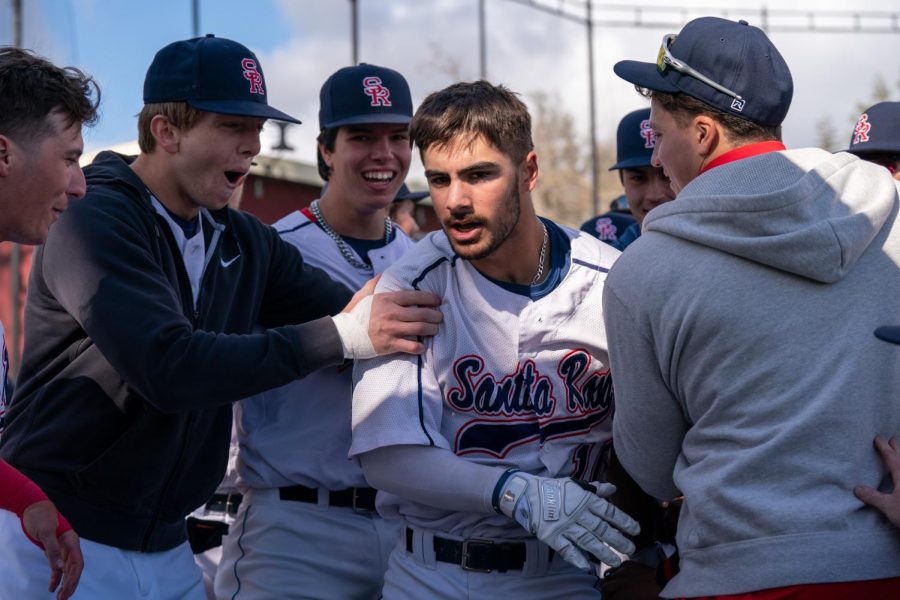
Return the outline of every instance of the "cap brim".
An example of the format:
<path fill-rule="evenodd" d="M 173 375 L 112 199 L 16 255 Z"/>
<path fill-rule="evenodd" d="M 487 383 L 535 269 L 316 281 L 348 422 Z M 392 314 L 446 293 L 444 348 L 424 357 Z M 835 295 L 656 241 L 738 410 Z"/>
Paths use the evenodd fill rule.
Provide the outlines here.
<path fill-rule="evenodd" d="M 329 129 L 344 126 L 366 124 L 408 124 L 413 120 L 411 116 L 393 113 L 370 113 L 372 114 L 359 115 L 338 120 L 326 123 L 320 123 L 320 127 Z"/>
<path fill-rule="evenodd" d="M 681 91 L 662 76 L 655 63 L 647 63 L 643 62 L 627 60 L 616 63 L 613 69 L 616 75 L 625 80 L 640 87 L 656 91 L 673 93 Z"/>
<path fill-rule="evenodd" d="M 884 341 L 895 344 L 900 345 L 900 326 L 883 326 L 877 328 L 874 333 L 876 337 Z"/>
<path fill-rule="evenodd" d="M 404 194 L 399 194 L 395 197 L 394 201 L 412 200 L 412 201 L 416 202 L 429 196 L 430 192 L 424 191 L 422 192 L 411 192 Z"/>
<path fill-rule="evenodd" d="M 900 153 L 900 141 L 896 144 L 867 145 L 848 148 L 846 152 L 853 154 L 860 157 L 864 157 L 875 154 L 889 154 Z"/>
<path fill-rule="evenodd" d="M 293 117 L 266 104 L 249 101 L 200 100 L 188 100 L 187 103 L 197 109 L 209 112 L 232 115 L 270 119 L 297 124 L 301 124 L 301 121 Z"/>
<path fill-rule="evenodd" d="M 635 158 L 626 159 L 615 164 L 609 168 L 609 171 L 630 168 L 651 167 L 652 165 L 649 159 L 639 158 L 635 157 Z"/>

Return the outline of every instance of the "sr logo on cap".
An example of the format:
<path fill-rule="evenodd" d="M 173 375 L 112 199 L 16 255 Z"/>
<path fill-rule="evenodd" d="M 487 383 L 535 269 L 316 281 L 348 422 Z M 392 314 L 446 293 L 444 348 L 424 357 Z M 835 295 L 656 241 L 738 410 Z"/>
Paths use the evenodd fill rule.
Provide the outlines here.
<path fill-rule="evenodd" d="M 265 92 L 263 88 L 263 78 L 257 68 L 256 62 L 250 58 L 242 59 L 243 75 L 250 83 L 250 93 L 265 95 Z"/>
<path fill-rule="evenodd" d="M 868 121 L 868 113 L 863 113 L 859 118 L 853 130 L 854 137 L 853 138 L 853 143 L 856 144 L 869 141 L 869 133 L 871 129 L 871 125 Z"/>
<path fill-rule="evenodd" d="M 646 120 L 642 120 L 640 124 L 640 134 L 644 141 L 644 147 L 648 149 L 655 148 L 656 138 L 655 132 L 652 130 L 649 119 Z"/>
<path fill-rule="evenodd" d="M 390 100 L 390 90 L 382 84 L 381 78 L 376 76 L 363 78 L 364 92 L 371 97 L 371 106 L 375 107 L 380 106 L 390 107 L 392 104 Z"/>

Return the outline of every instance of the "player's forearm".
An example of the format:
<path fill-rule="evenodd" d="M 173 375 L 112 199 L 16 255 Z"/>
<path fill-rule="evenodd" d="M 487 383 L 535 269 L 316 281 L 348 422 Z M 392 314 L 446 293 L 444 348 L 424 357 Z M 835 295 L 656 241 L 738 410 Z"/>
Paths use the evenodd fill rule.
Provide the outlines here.
<path fill-rule="evenodd" d="M 39 487 L 24 475 L 4 461 L 0 460 L 0 499 L 0 508 L 11 511 L 21 518 L 26 508 L 36 502 L 47 500 L 47 496 L 41 491 Z"/>
<path fill-rule="evenodd" d="M 497 483 L 506 470 L 502 467 L 489 467 L 460 458 L 448 450 L 435 447 L 406 445 L 379 448 L 360 455 L 360 461 L 369 484 L 378 489 L 436 508 L 461 512 L 493 513 L 492 496 Z"/>

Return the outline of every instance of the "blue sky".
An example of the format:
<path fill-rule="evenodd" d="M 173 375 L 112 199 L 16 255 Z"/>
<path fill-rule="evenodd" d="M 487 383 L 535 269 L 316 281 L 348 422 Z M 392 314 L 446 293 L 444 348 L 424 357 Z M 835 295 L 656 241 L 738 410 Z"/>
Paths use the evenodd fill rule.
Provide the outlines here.
<path fill-rule="evenodd" d="M 171 42 L 192 36 L 191 2 L 187 0 L 126 1 L 122 0 L 25 0 L 24 45 L 62 64 L 72 64 L 86 70 L 99 81 L 103 90 L 102 119 L 98 127 L 85 133 L 88 146 L 104 146 L 122 142 L 134 137 L 136 128 L 134 116 L 141 109 L 143 77 L 157 49 Z M 285 23 L 277 4 L 269 0 L 201 2 L 201 31 L 236 39 L 258 51 L 267 52 L 286 42 L 294 32 Z M 0 43 L 12 42 L 11 4 L 10 0 L 0 0 Z"/>
<path fill-rule="evenodd" d="M 86 135 L 86 145 L 93 149 L 135 139 L 135 115 L 140 109 L 143 76 L 156 50 L 169 42 L 191 36 L 191 0 L 26 0 L 24 45 L 62 64 L 76 64 L 96 77 L 103 88 L 102 121 Z M 201 31 L 238 40 L 256 52 L 265 71 L 271 104 L 302 119 L 305 125 L 290 129 L 289 142 L 298 148 L 290 157 L 313 162 L 319 86 L 331 72 L 350 63 L 350 3 L 346 0 L 201 0 Z M 898 100 L 900 71 L 896 58 L 900 40 L 899 33 L 874 35 L 777 33 L 770 35 L 794 72 L 795 100 L 785 123 L 785 139 L 789 146 L 811 145 L 816 142 L 815 122 L 830 117 L 841 139 L 849 136 L 858 102 L 867 101 L 877 76 L 888 82 Z M 359 0 L 361 23 L 361 60 L 400 69 L 410 82 L 415 102 L 459 78 L 471 80 L 478 76 L 477 0 Z M 504 83 L 528 98 L 537 91 L 548 93 L 574 117 L 579 130 L 587 140 L 588 112 L 585 32 L 578 25 L 506 0 L 487 0 L 489 79 Z M 619 117 L 646 104 L 631 87 L 613 76 L 611 66 L 620 59 L 654 60 L 664 29 L 600 28 L 595 35 L 595 71 L 597 79 L 597 123 L 601 141 L 612 139 Z M 698 5 L 728 9 L 730 18 L 758 21 L 758 3 L 727 0 L 698 0 Z M 839 0 L 794 0 L 791 8 L 812 10 L 845 9 L 850 4 Z M 854 10 L 900 11 L 900 0 L 859 0 L 851 4 Z M 0 0 L 0 43 L 12 42 L 10 0 Z M 699 17 L 703 12 L 683 12 L 684 2 L 647 0 L 646 4 L 671 6 L 674 19 Z M 270 127 L 263 148 L 276 142 L 276 128 Z"/>

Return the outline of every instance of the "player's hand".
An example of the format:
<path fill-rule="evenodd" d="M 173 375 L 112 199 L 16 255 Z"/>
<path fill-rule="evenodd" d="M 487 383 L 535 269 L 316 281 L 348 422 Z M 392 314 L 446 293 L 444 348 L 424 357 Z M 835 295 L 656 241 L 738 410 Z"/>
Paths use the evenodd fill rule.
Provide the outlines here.
<path fill-rule="evenodd" d="M 58 512 L 52 502 L 46 500 L 33 503 L 25 509 L 22 518 L 22 527 L 30 537 L 41 545 L 50 565 L 51 573 L 47 591 L 57 591 L 57 600 L 65 600 L 72 596 L 78 584 L 83 568 L 83 560 L 78 537 L 72 529 L 68 530 L 57 537 L 59 522 Z"/>
<path fill-rule="evenodd" d="M 875 446 L 879 451 L 886 466 L 891 475 L 894 486 L 893 492 L 889 494 L 882 493 L 869 486 L 858 486 L 854 489 L 854 493 L 859 499 L 883 512 L 890 522 L 900 528 L 900 443 L 896 438 L 887 439 L 879 435 L 875 440 Z"/>
<path fill-rule="evenodd" d="M 424 351 L 425 345 L 415 338 L 422 337 L 431 337 L 437 333 L 443 315 L 435 308 L 441 304 L 441 298 L 428 292 L 409 290 L 375 294 L 372 298 L 371 316 L 368 323 L 368 334 L 375 351 L 379 355 L 401 352 L 411 354 L 420 354 Z"/>
<path fill-rule="evenodd" d="M 350 302 L 341 313 L 333 317 L 344 348 L 344 356 L 348 359 L 367 359 L 380 355 L 398 352 L 417 354 L 424 352 L 424 344 L 415 338 L 434 336 L 442 319 L 441 313 L 434 308 L 440 304 L 440 298 L 432 293 L 413 290 L 388 292 L 373 294 L 379 275 L 369 281 L 355 293 Z"/>
<path fill-rule="evenodd" d="M 615 486 L 601 483 L 583 484 L 570 478 L 542 478 L 518 471 L 509 476 L 499 494 L 499 507 L 502 513 L 513 518 L 527 530 L 558 552 L 565 560 L 582 569 L 590 569 L 589 554 L 612 567 L 621 564 L 621 559 L 613 550 L 626 554 L 634 553 L 634 544 L 621 533 L 636 535 L 641 531 L 638 523 L 604 499 L 615 491 Z"/>

